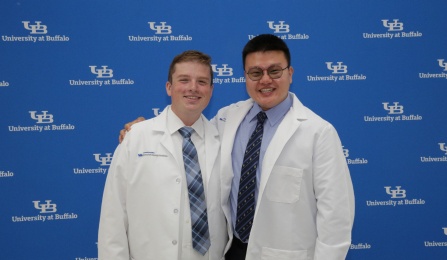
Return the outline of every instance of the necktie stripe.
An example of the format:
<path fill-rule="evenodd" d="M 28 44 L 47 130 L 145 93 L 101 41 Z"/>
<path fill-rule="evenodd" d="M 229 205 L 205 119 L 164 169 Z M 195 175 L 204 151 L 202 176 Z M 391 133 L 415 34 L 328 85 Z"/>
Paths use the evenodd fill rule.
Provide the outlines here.
<path fill-rule="evenodd" d="M 242 241 L 247 242 L 249 237 L 253 221 L 255 209 L 255 200 L 256 178 L 256 172 L 259 162 L 259 157 L 263 134 L 263 126 L 264 122 L 267 117 L 265 113 L 261 111 L 257 116 L 257 125 L 248 142 L 244 155 L 243 164 L 241 170 L 240 186 L 239 187 L 236 226 L 236 231 Z"/>
<path fill-rule="evenodd" d="M 190 206 L 192 235 L 193 248 L 204 256 L 210 246 L 210 241 L 207 216 L 205 197 L 203 184 L 200 167 L 198 160 L 198 157 L 196 149 L 190 138 L 193 129 L 189 127 L 184 127 L 179 129 L 180 134 L 183 136 L 183 158 L 187 182 Z"/>

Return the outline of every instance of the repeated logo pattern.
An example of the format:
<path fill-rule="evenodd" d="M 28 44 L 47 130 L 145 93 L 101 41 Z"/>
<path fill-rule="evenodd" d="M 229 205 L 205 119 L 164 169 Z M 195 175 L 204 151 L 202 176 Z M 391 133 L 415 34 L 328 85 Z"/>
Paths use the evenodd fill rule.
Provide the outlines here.
<path fill-rule="evenodd" d="M 445 32 L 440 29 L 447 21 L 443 12 L 447 7 L 445 1 L 399 3 L 374 1 L 366 5 L 353 2 L 349 5 L 296 1 L 285 1 L 280 7 L 261 1 L 255 6 L 247 1 L 198 3 L 178 1 L 174 7 L 162 2 L 155 4 L 143 1 L 121 3 L 99 0 L 72 5 L 68 3 L 18 2 L 0 4 L 4 12 L 0 26 L 0 117 L 0 127 L 3 131 L 0 142 L 0 194 L 3 199 L 3 221 L 0 225 L 4 234 L 26 234 L 27 240 L 19 244 L 8 236 L 0 237 L 3 246 L 0 258 L 41 259 L 59 259 L 70 251 L 70 257 L 77 260 L 89 260 L 97 258 L 96 231 L 102 191 L 121 127 L 139 116 L 150 118 L 158 115 L 171 102 L 165 91 L 169 62 L 175 55 L 187 49 L 201 50 L 211 55 L 214 87 L 212 99 L 204 114 L 210 120 L 221 107 L 248 98 L 241 54 L 245 42 L 262 33 L 270 33 L 284 40 L 291 50 L 291 64 L 294 69 L 291 91 L 296 93 L 302 103 L 335 126 L 343 144 L 343 151 L 353 182 L 356 195 L 356 216 L 374 216 L 382 221 L 372 222 L 367 218 L 356 218 L 348 259 L 376 259 L 377 253 L 385 248 L 394 252 L 402 258 L 441 259 L 447 254 L 447 224 L 445 218 L 447 143 L 445 131 L 445 108 L 447 65 Z M 167 154 L 141 149 L 141 159 L 163 160 Z M 215 121 L 220 124 L 232 122 L 232 118 L 219 118 Z M 42 242 L 52 246 L 52 251 L 42 250 Z M 411 237 L 413 242 L 410 247 L 401 237 Z M 278 15 L 271 12 L 274 7 L 285 11 Z M 185 10 L 194 10 L 194 14 L 186 14 Z M 38 245 L 27 241 L 42 241 Z"/>

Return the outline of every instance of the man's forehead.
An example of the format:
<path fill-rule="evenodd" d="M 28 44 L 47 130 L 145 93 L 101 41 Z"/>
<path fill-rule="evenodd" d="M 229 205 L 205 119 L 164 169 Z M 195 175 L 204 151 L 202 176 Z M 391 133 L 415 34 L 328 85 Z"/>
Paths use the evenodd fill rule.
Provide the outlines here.
<path fill-rule="evenodd" d="M 205 64 L 199 62 L 191 61 L 183 61 L 185 62 L 180 62 L 175 64 L 174 68 L 177 69 L 188 69 L 192 67 L 195 67 L 195 70 L 197 66 L 203 67 L 205 70 L 209 70 L 209 66 L 208 66 Z"/>
<path fill-rule="evenodd" d="M 265 62 L 269 63 L 263 65 L 275 65 L 279 64 L 283 62 L 287 62 L 284 52 L 280 51 L 260 51 L 258 52 L 254 52 L 247 55 L 245 59 L 245 64 L 249 66 L 256 66 L 256 64 L 250 64 L 263 61 L 261 62 Z"/>
<path fill-rule="evenodd" d="M 185 61 L 183 62 L 175 63 L 173 76 L 178 77 L 186 77 L 197 76 L 200 78 L 205 78 L 210 79 L 210 67 L 205 64 L 195 61 Z M 199 69 L 198 71 L 196 65 L 200 66 L 204 69 L 203 70 Z"/>
<path fill-rule="evenodd" d="M 285 59 L 286 57 L 284 52 L 279 50 L 271 50 L 267 51 L 260 51 L 254 52 L 247 54 L 246 58 L 249 57 L 274 57 L 283 58 Z"/>
<path fill-rule="evenodd" d="M 191 67 L 199 65 L 197 66 L 203 66 L 204 68 L 208 68 L 208 65 L 197 61 L 181 61 L 183 62 L 179 62 L 175 64 L 175 68 L 182 67 L 188 67 L 192 66 Z"/>

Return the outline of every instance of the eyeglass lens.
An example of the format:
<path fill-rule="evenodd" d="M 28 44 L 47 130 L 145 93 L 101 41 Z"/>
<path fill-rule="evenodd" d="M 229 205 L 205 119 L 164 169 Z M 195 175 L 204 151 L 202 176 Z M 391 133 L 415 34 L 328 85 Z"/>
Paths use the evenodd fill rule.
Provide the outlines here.
<path fill-rule="evenodd" d="M 276 79 L 281 77 L 283 72 L 287 67 L 285 68 L 281 68 L 281 66 L 277 65 L 273 65 L 267 69 L 267 73 L 272 79 Z M 255 80 L 260 80 L 264 74 L 263 69 L 262 69 L 258 67 L 254 67 L 254 68 L 249 69 L 247 73 L 250 78 L 251 79 L 257 81 Z"/>

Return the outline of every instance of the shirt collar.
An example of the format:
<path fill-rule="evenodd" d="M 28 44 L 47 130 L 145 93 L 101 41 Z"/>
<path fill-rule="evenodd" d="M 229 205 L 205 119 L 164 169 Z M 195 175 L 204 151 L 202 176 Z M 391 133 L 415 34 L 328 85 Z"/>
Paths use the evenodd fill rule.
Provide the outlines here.
<path fill-rule="evenodd" d="M 181 128 L 185 126 L 181 119 L 173 112 L 170 106 L 168 107 L 167 120 L 167 124 L 168 130 L 171 135 L 178 131 Z M 203 139 L 204 135 L 204 129 L 203 120 L 201 116 L 195 123 L 191 126 L 200 138 Z"/>
<path fill-rule="evenodd" d="M 267 116 L 268 120 L 266 121 L 272 126 L 278 124 L 286 113 L 287 113 L 292 106 L 293 102 L 291 95 L 289 93 L 285 100 L 284 100 L 280 103 L 274 107 L 266 111 L 265 112 Z M 259 105 L 255 102 L 253 106 L 247 115 L 247 117 L 251 123 L 252 120 L 256 120 L 256 115 L 262 110 Z"/>

